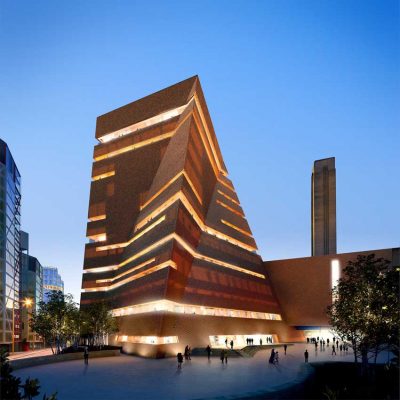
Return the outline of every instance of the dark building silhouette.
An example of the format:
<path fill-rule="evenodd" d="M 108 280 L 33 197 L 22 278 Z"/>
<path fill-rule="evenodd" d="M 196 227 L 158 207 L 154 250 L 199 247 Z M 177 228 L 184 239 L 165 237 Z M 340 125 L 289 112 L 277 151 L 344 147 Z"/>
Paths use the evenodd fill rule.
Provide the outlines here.
<path fill-rule="evenodd" d="M 337 250 L 336 231 L 336 180 L 335 157 L 315 161 L 312 174 L 311 191 L 311 220 L 312 256 L 316 256 L 332 254 L 336 254 Z"/>

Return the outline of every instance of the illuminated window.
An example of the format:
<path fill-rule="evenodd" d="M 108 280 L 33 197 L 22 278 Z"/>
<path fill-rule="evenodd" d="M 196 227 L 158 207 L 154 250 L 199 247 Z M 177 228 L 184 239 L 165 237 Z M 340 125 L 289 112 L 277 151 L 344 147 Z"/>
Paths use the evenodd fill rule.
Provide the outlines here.
<path fill-rule="evenodd" d="M 233 318 L 260 319 L 265 320 L 273 320 L 280 321 L 282 317 L 278 314 L 275 314 L 240 310 L 194 305 L 184 304 L 175 302 L 168 300 L 160 300 L 158 301 L 133 305 L 112 310 L 113 316 L 120 317 L 130 315 L 158 312 L 166 312 L 182 314 L 192 314 L 210 316 L 215 316 Z"/>

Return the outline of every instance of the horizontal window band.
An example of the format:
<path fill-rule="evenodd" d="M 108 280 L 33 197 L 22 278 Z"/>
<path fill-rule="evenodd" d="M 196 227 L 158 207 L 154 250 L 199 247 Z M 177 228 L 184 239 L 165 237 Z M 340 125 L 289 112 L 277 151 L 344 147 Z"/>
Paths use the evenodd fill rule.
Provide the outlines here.
<path fill-rule="evenodd" d="M 116 340 L 117 342 L 122 343 L 127 343 L 146 344 L 151 345 L 172 344 L 179 343 L 179 341 L 178 336 L 159 337 L 153 336 L 139 336 L 121 335 L 117 335 Z"/>
<path fill-rule="evenodd" d="M 96 251 L 106 251 L 118 248 L 121 248 L 126 247 L 144 235 L 150 231 L 155 227 L 161 223 L 166 219 L 166 216 L 164 215 L 145 229 L 131 239 L 129 241 L 120 243 L 102 246 L 96 247 Z"/>
<path fill-rule="evenodd" d="M 240 206 L 240 203 L 225 193 L 220 190 L 217 190 L 217 192 L 221 195 L 235 204 L 239 206 Z"/>
<path fill-rule="evenodd" d="M 199 315 L 223 317 L 244 318 L 252 319 L 267 320 L 281 321 L 282 319 L 280 314 L 243 310 L 223 308 L 198 305 L 194 305 L 179 303 L 165 299 L 152 302 L 132 305 L 112 310 L 113 317 L 122 317 L 132 315 L 159 312 L 167 312 L 179 314 Z"/>
<path fill-rule="evenodd" d="M 244 218 L 244 214 L 243 213 L 236 210 L 229 206 L 223 202 L 219 200 L 216 200 L 216 203 L 227 209 L 233 213 L 243 218 Z"/>
<path fill-rule="evenodd" d="M 125 279 L 116 283 L 110 285 L 93 288 L 85 288 L 81 290 L 84 292 L 96 292 L 107 291 L 115 289 L 132 281 L 139 279 L 156 272 L 165 268 L 170 267 L 176 269 L 176 265 L 173 261 L 168 261 L 161 264 L 152 267 L 148 269 Z"/>
<path fill-rule="evenodd" d="M 97 175 L 92 177 L 92 181 L 95 181 L 104 179 L 115 175 L 115 171 L 111 171 L 109 172 Z"/>
<path fill-rule="evenodd" d="M 252 238 L 252 234 L 249 232 L 240 228 L 233 224 L 229 223 L 229 222 L 222 219 L 221 218 L 221 222 L 231 228 L 247 236 Z"/>
<path fill-rule="evenodd" d="M 191 205 L 189 201 L 182 191 L 175 194 L 156 209 L 138 223 L 135 228 L 135 231 L 140 229 L 155 218 L 157 216 L 168 208 L 177 201 L 180 200 L 202 231 L 217 237 L 222 240 L 224 240 L 234 245 L 242 248 L 249 251 L 254 252 L 258 249 L 253 246 L 249 245 L 231 237 L 210 227 L 206 226 L 202 220 Z"/>

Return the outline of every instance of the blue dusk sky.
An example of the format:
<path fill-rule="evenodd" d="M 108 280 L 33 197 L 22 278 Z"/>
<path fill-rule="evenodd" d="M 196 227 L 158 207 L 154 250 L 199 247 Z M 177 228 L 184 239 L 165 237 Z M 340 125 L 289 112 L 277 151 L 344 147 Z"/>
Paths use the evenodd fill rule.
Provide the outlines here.
<path fill-rule="evenodd" d="M 196 74 L 200 78 L 224 159 L 263 258 L 268 259 L 310 256 L 310 179 L 314 160 L 332 156 L 336 157 L 337 181 L 337 229 L 338 253 L 400 246 L 400 108 L 399 1 L 323 1 L 70 1 L 32 1 L 2 0 L 0 4 L 0 137 L 8 143 L 21 173 L 23 186 L 22 226 L 30 235 L 30 252 L 44 265 L 58 266 L 65 283 L 65 289 L 79 299 L 96 117 L 104 113 Z"/>

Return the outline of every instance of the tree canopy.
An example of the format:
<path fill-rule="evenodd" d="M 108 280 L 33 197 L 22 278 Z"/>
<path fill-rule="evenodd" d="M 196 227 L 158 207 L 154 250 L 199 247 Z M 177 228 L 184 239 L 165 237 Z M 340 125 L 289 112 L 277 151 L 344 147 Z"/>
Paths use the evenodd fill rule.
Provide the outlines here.
<path fill-rule="evenodd" d="M 328 315 L 334 331 L 344 340 L 350 343 L 353 349 L 356 363 L 361 358 L 364 363 L 368 363 L 368 357 L 372 354 L 376 358 L 379 352 L 385 349 L 398 348 L 399 340 L 399 267 L 392 266 L 390 262 L 382 258 L 376 258 L 374 254 L 366 255 L 359 255 L 355 261 L 349 261 L 338 284 L 332 291 L 334 302 L 328 309 Z"/>

